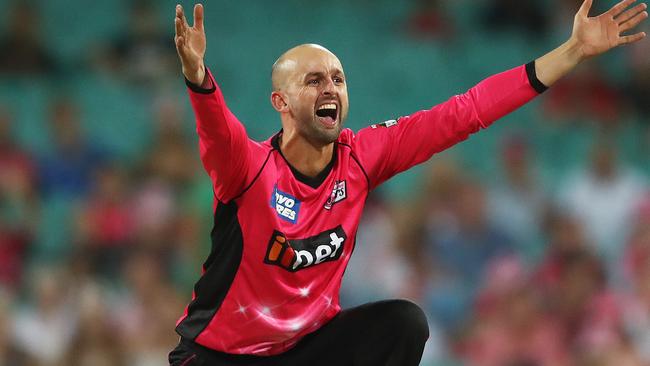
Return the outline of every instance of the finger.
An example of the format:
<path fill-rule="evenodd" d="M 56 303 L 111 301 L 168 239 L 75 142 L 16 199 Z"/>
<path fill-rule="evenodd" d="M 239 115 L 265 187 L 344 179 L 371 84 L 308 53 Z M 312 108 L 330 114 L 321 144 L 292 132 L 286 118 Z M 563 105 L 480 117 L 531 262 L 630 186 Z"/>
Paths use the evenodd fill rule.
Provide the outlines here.
<path fill-rule="evenodd" d="M 646 32 L 642 32 L 631 35 L 620 37 L 619 40 L 619 45 L 621 45 L 633 43 L 638 41 L 642 39 L 646 36 Z"/>
<path fill-rule="evenodd" d="M 186 48 L 184 47 L 185 43 L 185 41 L 184 37 L 175 37 L 175 43 L 177 51 L 178 54 L 182 64 L 186 64 L 187 57 Z"/>
<path fill-rule="evenodd" d="M 609 10 L 606 14 L 610 15 L 614 17 L 618 16 L 621 13 L 628 7 L 637 0 L 623 0 Z"/>
<path fill-rule="evenodd" d="M 180 4 L 176 6 L 176 16 L 175 20 L 176 30 L 178 36 L 184 36 L 186 32 L 187 28 L 187 24 L 184 20 L 184 16 L 182 7 Z"/>
<path fill-rule="evenodd" d="M 182 20 L 177 17 L 177 18 L 174 19 L 175 27 L 175 36 L 179 37 L 184 35 L 184 30 L 182 24 Z"/>
<path fill-rule="evenodd" d="M 578 12 L 578 15 L 585 17 L 588 17 L 589 12 L 591 8 L 593 1 L 594 0 L 585 0 L 581 6 Z"/>
<path fill-rule="evenodd" d="M 620 33 L 625 32 L 637 26 L 640 22 L 644 20 L 648 17 L 648 12 L 644 11 L 638 14 L 628 21 L 622 24 L 620 28 Z"/>
<path fill-rule="evenodd" d="M 196 4 L 194 7 L 194 26 L 197 30 L 202 31 L 203 31 L 203 26 L 204 12 L 203 5 L 201 4 Z"/>
<path fill-rule="evenodd" d="M 183 18 L 183 9 L 181 5 L 179 4 L 177 4 L 175 10 L 175 14 L 176 18 L 180 19 L 181 21 Z"/>
<path fill-rule="evenodd" d="M 617 17 L 616 20 L 619 24 L 621 24 L 627 21 L 639 13 L 647 8 L 647 5 L 644 3 L 640 4 L 639 4 L 633 8 L 626 11 Z"/>
<path fill-rule="evenodd" d="M 189 25 L 185 16 L 182 5 L 178 4 L 177 3 L 176 10 L 176 16 L 183 22 L 183 26 L 185 27 L 189 27 Z"/>

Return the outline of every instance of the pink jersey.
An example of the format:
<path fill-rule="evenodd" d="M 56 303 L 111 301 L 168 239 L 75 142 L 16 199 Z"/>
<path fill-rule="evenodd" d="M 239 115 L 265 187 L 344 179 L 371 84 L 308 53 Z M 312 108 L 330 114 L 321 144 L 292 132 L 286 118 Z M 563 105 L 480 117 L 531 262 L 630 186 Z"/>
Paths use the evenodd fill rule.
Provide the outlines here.
<path fill-rule="evenodd" d="M 196 117 L 202 163 L 213 182 L 215 201 L 211 252 L 203 266 L 203 274 L 194 288 L 193 299 L 178 322 L 176 330 L 182 336 L 214 350 L 232 354 L 275 355 L 292 348 L 302 337 L 324 325 L 340 311 L 339 290 L 345 269 L 354 248 L 357 229 L 368 192 L 394 175 L 428 159 L 434 154 L 455 144 L 530 100 L 544 89 L 534 75 L 534 63 L 487 78 L 468 91 L 428 110 L 367 127 L 357 133 L 345 128 L 335 144 L 332 160 L 318 177 L 308 177 L 295 170 L 284 158 L 278 144 L 279 133 L 264 142 L 255 142 L 248 138 L 244 127 L 227 107 L 222 94 L 213 79 L 213 90 L 203 90 L 190 85 L 189 94 Z"/>

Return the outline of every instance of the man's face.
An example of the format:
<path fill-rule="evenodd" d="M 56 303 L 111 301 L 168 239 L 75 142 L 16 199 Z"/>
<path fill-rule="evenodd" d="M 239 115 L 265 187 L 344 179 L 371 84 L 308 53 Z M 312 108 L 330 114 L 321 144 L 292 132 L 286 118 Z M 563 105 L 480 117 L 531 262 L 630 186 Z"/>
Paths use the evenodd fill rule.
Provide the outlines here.
<path fill-rule="evenodd" d="M 342 66 L 337 57 L 325 50 L 314 48 L 303 49 L 295 55 L 293 69 L 287 80 L 285 93 L 291 116 L 297 123 L 296 127 L 299 133 L 311 142 L 325 145 L 337 140 L 348 112 L 348 99 L 346 82 Z"/>

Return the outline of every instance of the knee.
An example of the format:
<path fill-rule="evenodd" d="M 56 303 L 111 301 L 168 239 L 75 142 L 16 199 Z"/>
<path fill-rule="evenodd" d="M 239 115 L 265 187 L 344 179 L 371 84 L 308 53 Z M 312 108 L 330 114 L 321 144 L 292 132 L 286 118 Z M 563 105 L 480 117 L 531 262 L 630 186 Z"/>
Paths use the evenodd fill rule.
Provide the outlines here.
<path fill-rule="evenodd" d="M 427 318 L 423 310 L 417 305 L 407 300 L 393 300 L 387 302 L 388 310 L 387 315 L 397 335 L 411 337 L 414 339 L 422 340 L 426 341 L 429 336 L 429 331 Z"/>

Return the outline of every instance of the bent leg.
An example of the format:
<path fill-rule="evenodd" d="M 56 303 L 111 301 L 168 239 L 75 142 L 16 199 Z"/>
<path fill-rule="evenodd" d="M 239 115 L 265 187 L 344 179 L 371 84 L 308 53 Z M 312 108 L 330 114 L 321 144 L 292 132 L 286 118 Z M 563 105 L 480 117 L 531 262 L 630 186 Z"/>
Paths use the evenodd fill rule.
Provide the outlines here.
<path fill-rule="evenodd" d="M 295 348 L 283 355 L 286 365 L 300 364 L 314 366 L 326 366 L 417 366 L 420 362 L 426 340 L 428 339 L 429 333 L 426 316 L 418 306 L 406 300 L 387 300 L 368 304 L 342 311 L 339 315 L 320 329 L 301 340 Z"/>

